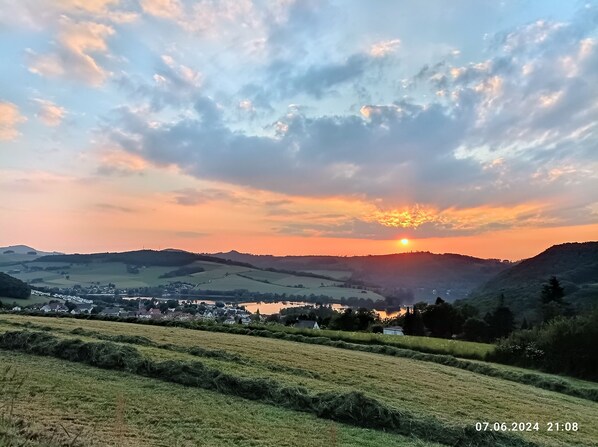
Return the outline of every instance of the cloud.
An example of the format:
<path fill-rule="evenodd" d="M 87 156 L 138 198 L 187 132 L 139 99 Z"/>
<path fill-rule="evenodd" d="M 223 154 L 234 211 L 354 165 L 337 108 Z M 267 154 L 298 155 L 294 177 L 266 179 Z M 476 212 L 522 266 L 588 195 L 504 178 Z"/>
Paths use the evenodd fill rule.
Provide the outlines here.
<path fill-rule="evenodd" d="M 38 0 L 21 0 L 15 1 L 5 0 L 6 5 L 0 8 L 0 23 L 7 27 L 25 27 L 40 30 L 60 28 L 61 22 L 65 17 L 69 17 L 75 21 L 83 20 L 100 21 L 115 23 L 126 23 L 134 21 L 138 15 L 132 2 L 117 0 L 54 0 L 50 1 Z"/>
<path fill-rule="evenodd" d="M 404 226 L 387 226 L 387 222 L 406 222 L 405 227 L 423 234 L 469 233 L 499 227 L 587 222 L 596 217 L 590 211 L 598 199 L 591 191 L 598 190 L 595 144 L 598 139 L 598 49 L 589 34 L 595 31 L 597 22 L 579 18 L 567 24 L 536 23 L 519 28 L 492 42 L 486 59 L 459 66 L 452 57 L 421 68 L 412 81 L 436 94 L 431 99 L 403 98 L 385 104 L 363 103 L 357 113 L 309 116 L 309 110 L 293 108 L 275 120 L 266 132 L 253 133 L 234 128 L 226 121 L 224 108 L 206 96 L 195 97 L 195 115 L 151 125 L 133 111 L 123 108 L 110 137 L 125 151 L 157 165 L 172 165 L 197 178 L 215 180 L 289 195 L 315 197 L 347 197 L 378 204 L 384 212 L 375 219 L 365 214 L 358 219 L 366 226 L 363 235 L 375 230 L 382 234 Z M 319 98 L 337 86 L 358 80 L 379 58 L 359 53 L 342 62 L 328 62 L 301 69 L 283 62 L 269 65 L 271 87 L 283 97 L 301 92 Z M 515 209 L 528 203 L 535 206 L 510 217 L 494 213 L 491 221 L 470 212 L 465 218 L 454 210 L 475 210 L 490 204 L 497 209 Z"/>
<path fill-rule="evenodd" d="M 178 62 L 170 55 L 164 54 L 156 61 L 151 84 L 146 79 L 123 72 L 114 78 L 117 84 L 136 99 L 140 98 L 149 101 L 152 109 L 158 111 L 168 106 L 177 107 L 187 104 L 200 95 L 204 80 L 203 74 L 199 71 Z"/>
<path fill-rule="evenodd" d="M 141 174 L 149 167 L 149 163 L 143 158 L 137 155 L 113 148 L 104 148 L 99 151 L 99 166 L 96 173 L 103 176 L 122 176 L 134 174 Z"/>
<path fill-rule="evenodd" d="M 95 205 L 95 207 L 100 210 L 106 212 L 131 213 L 135 211 L 135 209 L 134 208 L 105 203 L 100 203 Z"/>
<path fill-rule="evenodd" d="M 17 128 L 20 123 L 27 121 L 27 118 L 21 114 L 18 107 L 14 103 L 0 101 L 0 140 L 15 140 L 20 134 Z"/>
<path fill-rule="evenodd" d="M 229 191 L 221 189 L 210 188 L 199 190 L 192 188 L 186 188 L 174 192 L 174 202 L 180 205 L 193 206 L 215 201 L 222 201 L 235 202 L 239 200 L 237 196 Z"/>
<path fill-rule="evenodd" d="M 370 47 L 369 54 L 374 57 L 384 57 L 389 55 L 397 51 L 401 43 L 400 39 L 392 39 L 390 40 L 382 41 L 374 44 Z"/>
<path fill-rule="evenodd" d="M 100 23 L 87 21 L 83 22 L 75 22 L 68 18 L 62 17 L 60 31 L 57 38 L 57 50 L 47 54 L 38 54 L 30 49 L 27 54 L 29 71 L 42 76 L 57 77 L 64 77 L 84 82 L 93 86 L 98 86 L 102 84 L 108 75 L 106 71 L 97 60 L 97 55 L 108 55 L 108 48 L 106 40 L 115 32 L 111 26 Z"/>
<path fill-rule="evenodd" d="M 177 0 L 141 0 L 140 5 L 143 11 L 147 14 L 157 17 L 167 19 L 179 19 L 183 17 L 183 5 Z"/>
<path fill-rule="evenodd" d="M 38 104 L 39 108 L 37 113 L 37 117 L 46 125 L 51 127 L 55 127 L 60 125 L 63 119 L 66 114 L 66 109 L 50 101 L 41 99 L 35 99 L 34 101 Z"/>

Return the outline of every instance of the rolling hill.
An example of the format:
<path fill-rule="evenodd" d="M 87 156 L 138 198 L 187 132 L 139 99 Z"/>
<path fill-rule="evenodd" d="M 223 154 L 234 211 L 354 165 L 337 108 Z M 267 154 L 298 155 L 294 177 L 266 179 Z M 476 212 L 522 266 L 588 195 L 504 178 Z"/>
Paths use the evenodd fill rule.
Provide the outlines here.
<path fill-rule="evenodd" d="M 75 286 L 92 287 L 113 284 L 118 288 L 134 289 L 158 286 L 178 282 L 189 284 L 193 287 L 190 291 L 190 295 L 211 292 L 232 292 L 244 290 L 250 293 L 273 294 L 302 297 L 314 296 L 325 296 L 335 300 L 343 298 L 369 298 L 375 301 L 384 298 L 371 290 L 347 287 L 344 281 L 331 278 L 320 274 L 260 269 L 247 263 L 177 250 L 170 249 L 161 251 L 143 250 L 119 253 L 74 254 L 57 254 L 35 257 L 27 261 L 17 260 L 0 265 L 0 272 L 5 272 L 33 286 L 55 288 L 70 288 Z"/>
<path fill-rule="evenodd" d="M 261 268 L 273 268 L 300 271 L 307 271 L 369 284 L 383 288 L 386 293 L 392 294 L 396 288 L 410 289 L 414 295 L 414 299 L 431 301 L 439 294 L 450 301 L 465 297 L 474 289 L 513 264 L 493 259 L 483 259 L 456 254 L 435 254 L 427 252 L 421 252 L 381 255 L 347 257 L 325 256 L 279 256 L 245 254 L 232 251 L 225 253 L 218 253 L 211 255 L 219 258 L 248 263 Z"/>
<path fill-rule="evenodd" d="M 496 307 L 500 295 L 504 294 L 506 304 L 521 318 L 525 317 L 529 320 L 535 320 L 537 311 L 540 305 L 540 293 L 542 286 L 552 276 L 556 276 L 565 290 L 565 300 L 578 310 L 598 305 L 598 242 L 585 242 L 583 243 L 567 243 L 553 246 L 536 256 L 526 260 L 500 273 L 472 292 L 471 296 L 463 301 L 475 306 L 483 312 L 488 311 Z"/>

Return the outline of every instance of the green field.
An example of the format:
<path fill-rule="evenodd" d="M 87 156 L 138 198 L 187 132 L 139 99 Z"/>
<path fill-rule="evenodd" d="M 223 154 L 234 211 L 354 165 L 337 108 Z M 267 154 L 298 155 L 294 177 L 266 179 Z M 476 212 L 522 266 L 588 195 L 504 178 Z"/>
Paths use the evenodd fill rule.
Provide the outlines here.
<path fill-rule="evenodd" d="M 4 315 L 0 324 L 0 332 L 23 329 L 19 326 L 29 322 L 46 328 L 46 332 L 65 338 L 76 337 L 71 331 L 81 327 L 89 332 L 76 336 L 87 341 L 122 335 L 144 337 L 153 344 L 132 345 L 148 358 L 158 361 L 177 360 L 187 362 L 198 360 L 197 356 L 184 351 L 196 347 L 236 356 L 233 360 L 219 356 L 200 356 L 200 361 L 208 366 L 242 378 L 268 378 L 287 385 L 304 387 L 313 392 L 360 392 L 389 406 L 425 419 L 431 418 L 448 427 L 467 427 L 479 421 L 498 422 L 539 422 L 542 428 L 538 431 L 520 433 L 523 438 L 547 446 L 592 446 L 598 439 L 598 403 L 446 366 L 409 359 L 266 338 L 126 323 Z M 91 414 L 100 413 L 98 424 L 108 426 L 109 415 L 114 416 L 115 386 L 136 396 L 126 398 L 132 420 L 131 425 L 139 427 L 137 418 L 144 418 L 144 407 L 155 405 L 169 415 L 167 408 L 179 408 L 175 413 L 180 425 L 170 419 L 171 428 L 159 426 L 148 429 L 147 444 L 142 443 L 139 432 L 133 437 L 143 445 L 162 445 L 150 439 L 154 429 L 185 433 L 184 422 L 194 418 L 198 410 L 187 410 L 195 406 L 181 406 L 178 393 L 189 398 L 203 392 L 224 400 L 237 400 L 212 393 L 113 372 L 101 372 L 91 368 L 52 359 L 39 359 L 0 350 L 3 359 L 15 357 L 22 362 L 40 362 L 40 370 L 53 372 L 47 380 L 55 380 L 54 371 L 67 371 L 74 377 L 74 370 L 95 371 L 85 376 L 110 375 L 119 379 L 109 386 L 112 405 L 104 399 L 103 404 L 83 399 L 77 405 L 82 406 Z M 285 444 L 275 439 L 280 430 L 270 424 L 267 428 L 270 438 L 250 443 L 255 432 L 249 430 L 245 417 L 235 415 L 228 418 L 218 414 L 221 408 L 214 408 L 214 422 L 224 417 L 230 425 L 242 427 L 236 432 L 242 439 L 223 440 L 223 445 L 280 445 L 320 445 L 308 439 L 296 440 L 297 444 Z M 333 423 L 284 409 L 289 413 L 287 430 L 303 431 L 302 421 L 313 421 L 325 429 Z M 577 422 L 581 427 L 578 432 L 547 432 L 545 424 L 554 420 Z M 31 414 L 48 412 L 50 419 L 60 417 L 43 406 L 53 403 L 58 406 L 63 397 L 32 400 Z M 386 434 L 392 441 L 373 438 L 383 434 L 377 431 L 368 431 L 372 445 L 406 445 L 398 435 Z M 338 445 L 361 445 L 357 433 L 354 439 L 337 437 Z M 148 404 L 154 397 L 154 389 L 164 390 L 159 404 Z M 137 392 L 131 382 L 152 383 L 144 391 Z M 97 384 L 89 388 L 102 395 L 97 387 L 107 383 L 96 379 Z M 262 403 L 239 400 L 243 405 L 256 405 L 262 407 Z M 594 383 L 574 381 L 586 387 L 598 388 Z M 319 438 L 322 445 L 331 445 L 330 438 Z M 264 406 L 274 413 L 283 409 Z M 88 415 L 84 420 L 87 427 L 91 420 Z M 255 418 L 262 414 L 257 410 L 252 413 Z"/>
<path fill-rule="evenodd" d="M 48 262 L 44 261 L 25 264 L 31 267 L 50 268 L 59 267 L 59 270 L 26 271 L 21 263 L 0 266 L 0 271 L 7 272 L 15 269 L 21 271 L 10 275 L 26 282 L 35 281 L 31 284 L 35 286 L 68 288 L 76 285 L 87 286 L 112 283 L 119 288 L 134 288 L 164 285 L 177 281 L 184 282 L 195 285 L 197 289 L 224 292 L 240 290 L 257 293 L 267 293 L 303 296 L 316 295 L 324 295 L 334 299 L 356 297 L 380 300 L 384 297 L 371 291 L 354 289 L 341 287 L 342 282 L 333 280 L 254 269 L 242 266 L 228 265 L 205 261 L 196 261 L 189 265 L 200 267 L 205 271 L 193 274 L 161 279 L 161 275 L 176 269 L 176 267 L 163 267 L 151 266 L 139 268 L 139 273 L 128 273 L 126 264 L 119 262 L 98 262 L 82 263 Z"/>
<path fill-rule="evenodd" d="M 382 445 L 432 447 L 436 444 L 414 441 L 403 437 L 349 426 L 300 413 L 217 393 L 154 380 L 53 359 L 0 351 L 0 360 L 3 367 L 9 366 L 25 379 L 14 408 L 14 415 L 29 422 L 29 437 L 34 438 L 41 435 L 56 441 L 56 445 L 66 445 L 78 435 L 84 446 L 267 446 L 312 446 L 351 445 L 367 447 L 376 447 Z M 11 436 L 14 444 L 3 443 L 0 425 L 0 445 L 19 445 L 16 440 L 24 438 L 23 434 Z"/>
<path fill-rule="evenodd" d="M 397 336 L 366 332 L 355 332 L 328 330 L 324 329 L 316 332 L 309 330 L 280 325 L 273 325 L 263 326 L 255 325 L 255 327 L 262 327 L 270 331 L 278 331 L 293 334 L 299 334 L 309 336 L 327 337 L 333 340 L 341 340 L 353 343 L 378 344 L 385 345 L 431 353 L 448 354 L 458 357 L 478 359 L 482 359 L 495 348 L 495 344 L 482 343 L 430 337 L 418 336 Z"/>
<path fill-rule="evenodd" d="M 45 296 L 40 296 L 32 295 L 26 299 L 20 299 L 9 297 L 0 297 L 0 304 L 12 306 L 14 302 L 19 306 L 23 307 L 24 306 L 29 306 L 34 304 L 38 304 L 47 303 L 50 298 Z M 57 299 L 53 298 L 54 300 L 61 301 Z"/>

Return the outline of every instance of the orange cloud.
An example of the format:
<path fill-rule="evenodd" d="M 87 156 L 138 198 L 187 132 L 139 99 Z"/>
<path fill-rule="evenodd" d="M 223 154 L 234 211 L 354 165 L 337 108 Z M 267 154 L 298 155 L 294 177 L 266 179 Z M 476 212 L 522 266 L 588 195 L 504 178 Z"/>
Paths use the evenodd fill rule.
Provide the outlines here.
<path fill-rule="evenodd" d="M 369 54 L 374 57 L 384 57 L 397 51 L 401 43 L 400 39 L 393 39 L 391 40 L 383 41 L 372 45 L 370 48 Z"/>
<path fill-rule="evenodd" d="M 50 101 L 46 100 L 38 99 L 33 100 L 39 104 L 39 110 L 37 116 L 42 122 L 48 126 L 55 127 L 61 124 L 63 119 L 66 114 L 66 110 L 62 107 L 57 105 Z"/>
<path fill-rule="evenodd" d="M 15 104 L 8 102 L 0 102 L 0 140 L 12 140 L 18 137 L 20 134 L 17 128 L 18 124 L 27 121 L 27 118 L 20 113 L 18 108 Z"/>
<path fill-rule="evenodd" d="M 183 16 L 183 8 L 181 4 L 178 0 L 142 0 L 140 4 L 144 12 L 157 17 L 176 20 Z"/>
<path fill-rule="evenodd" d="M 390 210 L 377 210 L 369 215 L 365 216 L 365 219 L 370 222 L 374 221 L 388 227 L 392 227 L 411 228 L 415 229 L 427 222 L 441 222 L 444 220 L 440 215 L 438 211 L 432 208 L 427 208 L 420 205 L 416 205 L 410 208 Z"/>
<path fill-rule="evenodd" d="M 104 149 L 100 155 L 100 171 L 104 173 L 127 172 L 139 172 L 145 170 L 149 165 L 147 161 L 143 158 L 134 154 L 114 149 Z"/>
<path fill-rule="evenodd" d="M 97 53 L 104 54 L 108 53 L 107 38 L 115 33 L 113 28 L 104 24 L 92 22 L 75 22 L 65 17 L 62 21 L 58 41 L 60 47 L 57 52 L 44 55 L 39 55 L 33 52 L 29 51 L 29 71 L 42 76 L 69 76 L 95 86 L 102 84 L 108 74 L 99 64 L 93 54 Z"/>

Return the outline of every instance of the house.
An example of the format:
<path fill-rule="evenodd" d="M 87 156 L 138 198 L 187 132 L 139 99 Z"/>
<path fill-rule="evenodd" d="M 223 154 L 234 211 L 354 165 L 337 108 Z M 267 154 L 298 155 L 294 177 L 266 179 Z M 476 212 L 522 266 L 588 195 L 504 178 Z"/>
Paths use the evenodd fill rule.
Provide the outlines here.
<path fill-rule="evenodd" d="M 68 308 L 64 305 L 61 303 L 50 303 L 41 307 L 41 311 L 45 313 L 55 312 L 58 313 L 64 313 L 68 312 Z"/>
<path fill-rule="evenodd" d="M 106 308 L 100 312 L 100 315 L 104 316 L 117 317 L 121 315 L 124 312 L 122 308 L 116 307 L 110 307 Z"/>
<path fill-rule="evenodd" d="M 402 326 L 388 326 L 390 327 L 385 327 L 383 330 L 383 334 L 388 335 L 400 335 L 400 336 L 404 335 Z"/>
<path fill-rule="evenodd" d="M 312 320 L 299 320 L 294 326 L 295 328 L 306 329 L 317 329 L 319 330 L 320 328 L 317 322 Z"/>
<path fill-rule="evenodd" d="M 95 306 L 93 304 L 89 303 L 84 303 L 80 304 L 77 304 L 76 308 L 71 311 L 71 314 L 77 315 L 80 314 L 90 314 L 92 310 Z"/>
<path fill-rule="evenodd" d="M 237 323 L 235 319 L 230 317 L 226 319 L 223 323 L 227 325 L 232 325 Z"/>
<path fill-rule="evenodd" d="M 18 312 L 22 310 L 23 309 L 19 306 L 16 306 L 12 308 L 12 311 Z"/>

